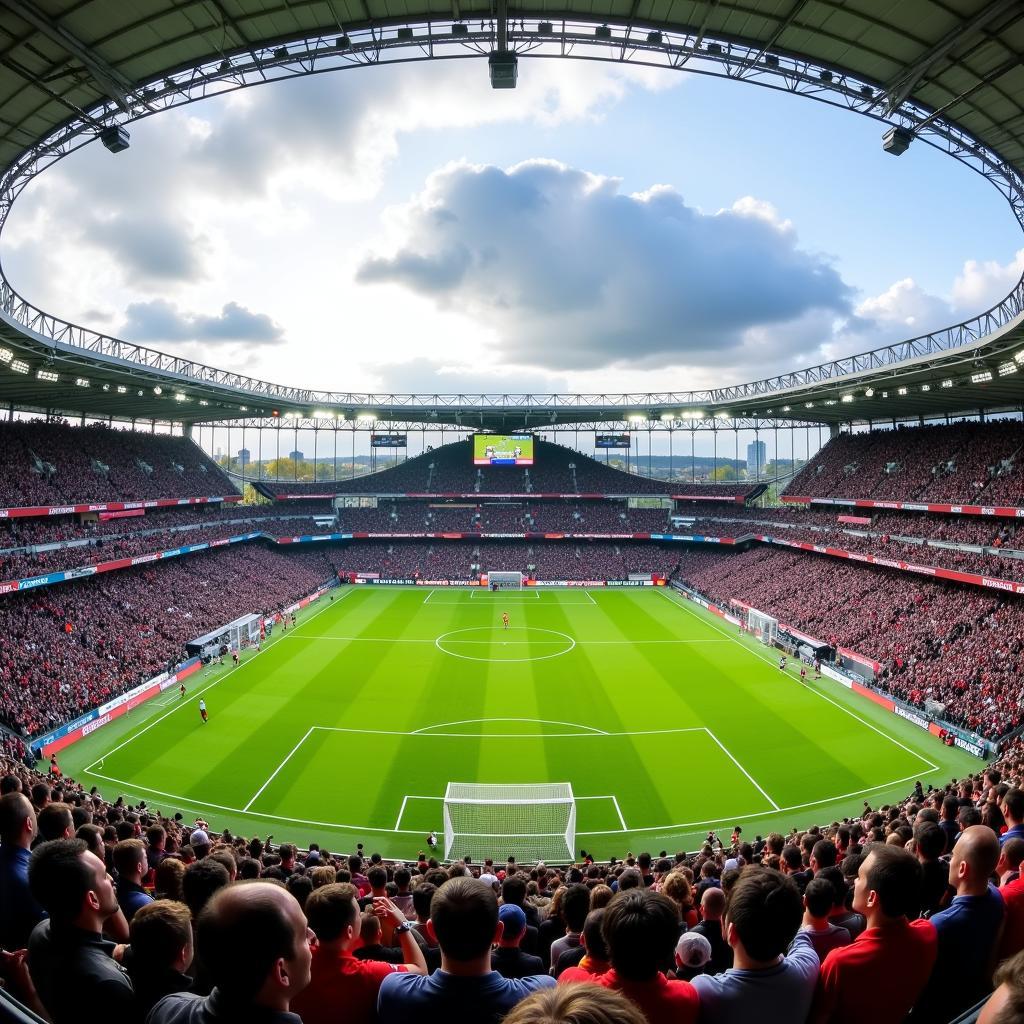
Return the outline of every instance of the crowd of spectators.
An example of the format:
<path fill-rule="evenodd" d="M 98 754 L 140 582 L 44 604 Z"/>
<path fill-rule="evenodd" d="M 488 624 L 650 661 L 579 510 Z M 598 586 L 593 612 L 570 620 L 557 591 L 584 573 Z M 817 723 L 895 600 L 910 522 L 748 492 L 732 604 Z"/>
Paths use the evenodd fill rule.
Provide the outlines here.
<path fill-rule="evenodd" d="M 102 425 L 74 427 L 66 423 L 34 420 L 0 422 L 0 507 L 33 506 L 178 497 L 216 496 L 236 493 L 236 488 L 218 466 L 188 438 L 112 429 Z"/>
<path fill-rule="evenodd" d="M 945 503 L 1020 504 L 1024 490 L 1024 423 L 1018 420 L 994 420 L 985 422 L 967 421 L 948 425 L 899 428 L 895 430 L 840 434 L 825 445 L 787 487 L 787 493 L 800 496 L 861 498 Z"/>
<path fill-rule="evenodd" d="M 1012 595 L 924 579 L 854 563 L 771 548 L 758 547 L 735 553 L 710 549 L 685 551 L 677 575 L 679 579 L 724 605 L 736 598 L 830 645 L 850 649 L 883 665 L 878 684 L 887 691 L 923 708 L 926 701 L 943 703 L 947 720 L 990 738 L 1001 737 L 1024 719 L 1024 602 Z"/>
<path fill-rule="evenodd" d="M 183 656 L 185 642 L 245 613 L 269 611 L 303 597 L 336 575 L 336 550 L 278 552 L 258 542 L 239 548 L 222 548 L 171 561 L 8 595 L 3 598 L 3 629 L 0 633 L 0 721 L 28 736 L 68 720 L 152 676 Z"/>
<path fill-rule="evenodd" d="M 512 532 L 633 533 L 661 532 L 668 528 L 670 515 L 667 509 L 628 508 L 624 501 L 560 500 L 442 504 L 418 500 L 380 501 L 376 508 L 343 508 L 339 510 L 339 522 L 346 532 L 425 532 L 506 533 Z"/>
<path fill-rule="evenodd" d="M 217 1024 L 243 1020 L 303 1024 L 470 1020 L 499 1024 L 719 1024 L 755 1020 L 768 1024 L 897 1024 L 907 1019 L 944 1024 L 990 996 L 981 1024 L 1019 1020 L 1024 988 L 1024 747 L 1015 740 L 995 764 L 936 788 L 917 785 L 905 799 L 873 809 L 868 802 L 841 820 L 760 835 L 725 828 L 679 850 L 620 854 L 600 863 L 583 850 L 574 864 L 520 863 L 496 847 L 493 858 L 439 863 L 427 849 L 392 861 L 358 847 L 346 853 L 240 836 L 209 822 L 86 790 L 71 779 L 48 778 L 5 756 L 0 757 L 0 941 L 6 950 L 0 969 L 5 986 L 28 1007 L 55 1024 L 115 1020 L 128 1024 Z"/>
<path fill-rule="evenodd" d="M 313 518 L 302 516 L 279 518 L 260 516 L 250 519 L 239 516 L 228 520 L 210 520 L 209 516 L 194 525 L 163 530 L 150 528 L 144 531 L 97 538 L 86 545 L 67 545 L 43 551 L 22 550 L 14 552 L 0 552 L 0 580 L 18 579 L 176 548 L 181 546 L 215 542 L 246 533 L 258 532 L 274 537 L 316 534 L 322 532 Z"/>
<path fill-rule="evenodd" d="M 444 494 L 634 494 L 667 495 L 673 493 L 718 497 L 731 501 L 761 489 L 755 482 L 736 481 L 716 483 L 658 480 L 621 470 L 575 450 L 536 438 L 535 443 L 535 464 L 531 467 L 478 467 L 473 464 L 471 441 L 458 441 L 426 452 L 380 472 L 343 481 L 295 482 L 260 481 L 259 488 L 269 495 L 338 493 L 345 494 L 389 493 Z"/>
<path fill-rule="evenodd" d="M 439 541 L 431 543 L 397 540 L 392 542 L 361 542 L 350 544 L 335 556 L 344 572 L 376 573 L 385 578 L 410 578 L 472 580 L 492 570 L 519 572 L 541 579 L 620 579 L 632 572 L 668 574 L 678 562 L 681 552 L 670 547 L 643 541 L 629 543 L 554 541 L 533 543 L 490 541 Z"/>

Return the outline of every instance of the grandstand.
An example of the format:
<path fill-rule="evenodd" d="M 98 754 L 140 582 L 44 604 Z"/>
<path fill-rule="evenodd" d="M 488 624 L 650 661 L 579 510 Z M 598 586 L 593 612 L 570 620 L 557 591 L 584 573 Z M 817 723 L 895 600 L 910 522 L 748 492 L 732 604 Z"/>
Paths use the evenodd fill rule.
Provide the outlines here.
<path fill-rule="evenodd" d="M 5 952 L 0 1012 L 17 1020 L 146 1019 L 139 1006 L 158 980 L 212 999 L 210 1019 L 267 1019 L 263 995 L 232 988 L 212 934 L 230 932 L 230 890 L 260 877 L 285 889 L 249 889 L 251 908 L 276 903 L 287 922 L 316 921 L 314 890 L 340 882 L 334 901 L 363 900 L 363 953 L 457 976 L 459 878 L 475 877 L 477 905 L 516 923 L 542 971 L 626 991 L 614 1020 L 731 1020 L 754 1015 L 730 1000 L 730 963 L 765 982 L 754 1012 L 771 1020 L 951 1022 L 999 989 L 1016 1021 L 1024 994 L 1024 534 L 1024 279 L 996 306 L 944 330 L 771 378 L 691 392 L 523 395 L 356 394 L 280 385 L 118 340 L 36 308 L 0 273 L 0 936 Z M 1000 0 L 959 4 L 708 3 L 674 8 L 570 1 L 556 23 L 543 5 L 462 7 L 215 4 L 82 5 L 6 3 L 7 58 L 0 72 L 0 229 L 21 191 L 60 158 L 97 139 L 114 154 L 129 145 L 131 122 L 220 91 L 346 67 L 442 56 L 487 56 L 494 85 L 514 84 L 518 57 L 577 55 L 679 67 L 788 90 L 879 121 L 889 153 L 929 144 L 991 181 L 1024 226 L 1024 90 L 1019 73 L 1024 11 Z M 150 895 L 196 925 L 199 961 L 145 971 L 146 933 L 126 920 Z M 102 990 L 78 953 L 46 969 L 69 926 L 129 944 L 123 973 L 96 939 Z M 81 860 L 117 882 L 106 912 L 60 905 Z M 313 438 L 312 471 L 282 473 L 280 456 L 300 435 Z M 741 443 L 770 443 L 772 470 L 738 474 Z M 870 985 L 859 982 L 841 950 L 851 944 L 880 959 Z M 511 466 L 477 458 L 509 436 L 518 445 Z M 654 473 L 651 435 L 667 438 L 669 470 Z M 368 1005 L 365 1020 L 387 1019 L 387 981 Z M 301 928 L 277 963 L 302 962 L 307 939 Z M 710 961 L 685 959 L 698 935 L 711 941 Z M 375 953 L 376 917 L 399 952 Z M 261 920 L 248 937 L 257 945 L 281 934 Z M 698 479 L 695 436 L 714 453 Z M 320 947 L 349 953 L 325 924 Z M 775 971 L 796 980 L 784 994 L 766 980 Z M 598 436 L 627 451 L 613 465 Z M 75 829 L 91 850 L 58 844 Z M 356 443 L 372 470 L 357 476 Z M 339 469 L 339 435 L 353 454 Z M 69 1011 L 56 977 L 79 1001 Z"/>

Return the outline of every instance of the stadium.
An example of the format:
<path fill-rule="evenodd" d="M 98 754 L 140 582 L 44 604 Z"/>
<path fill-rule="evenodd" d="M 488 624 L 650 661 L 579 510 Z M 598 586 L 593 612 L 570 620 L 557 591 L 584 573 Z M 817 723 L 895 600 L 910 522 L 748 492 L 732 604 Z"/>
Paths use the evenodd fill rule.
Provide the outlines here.
<path fill-rule="evenodd" d="M 940 329 L 859 347 L 869 304 L 858 305 L 834 358 L 764 374 L 808 347 L 771 349 L 767 329 L 683 381 L 663 348 L 641 358 L 646 311 L 663 297 L 636 285 L 623 203 L 603 210 L 624 240 L 597 258 L 637 290 L 612 300 L 627 327 L 607 380 L 702 384 L 693 390 L 340 391 L 327 331 L 304 363 L 269 317 L 229 303 L 220 317 L 182 316 L 165 296 L 128 306 L 132 338 L 100 331 L 123 293 L 94 260 L 96 243 L 132 247 L 119 206 L 168 187 L 172 176 L 115 177 L 176 116 L 205 145 L 207 105 L 234 109 L 262 146 L 249 101 L 302 83 L 405 75 L 429 96 L 428 65 L 465 67 L 499 97 L 574 65 L 663 80 L 779 97 L 798 127 L 805 109 L 869 131 L 890 175 L 923 151 L 962 181 L 992 185 L 1024 228 L 1024 5 L 1013 1 L 759 0 L 537 5 L 262 0 L 3 0 L 0 105 L 0 742 L 0 1012 L 14 1021 L 390 1020 L 409 1010 L 491 1021 L 901 1021 L 1024 1021 L 1024 533 L 1024 275 L 1000 301 Z M 558 319 L 541 270 L 515 292 L 489 243 L 536 225 L 524 199 L 507 219 L 470 190 L 442 192 L 460 174 L 479 187 L 487 174 L 448 164 L 402 212 L 428 240 L 493 228 L 494 239 L 455 268 L 412 251 L 366 259 L 356 277 L 368 287 L 403 285 L 472 320 L 488 357 L 510 323 Z M 47 294 L 85 303 L 82 324 L 16 290 L 29 244 L 54 248 Z M 569 319 L 538 340 L 584 378 L 608 338 L 560 335 Z M 350 347 L 400 351 L 409 311 L 397 300 L 372 311 L 380 332 Z M 317 219 L 284 202 L 263 230 L 288 278 L 284 219 Z M 227 186 L 207 165 L 192 183 L 208 217 Z M 67 196 L 93 177 L 107 193 L 102 217 Z M 553 161 L 508 172 L 516 187 L 567 173 Z M 729 213 L 790 239 L 791 226 L 753 206 Z M 284 384 L 244 372 L 276 345 Z M 473 271 L 493 295 L 475 307 L 452 285 Z M 628 198 L 645 212 L 672 202 L 658 187 Z M 250 341 L 217 348 L 232 322 L 247 324 Z M 807 190 L 828 194 L 835 182 L 806 166 Z M 204 259 L 230 263 L 210 227 Z M 62 281 L 59 256 L 77 250 L 82 263 Z M 729 348 L 726 328 L 712 323 L 708 345 Z M 765 266 L 765 294 L 783 291 L 780 275 Z M 611 186 L 591 176 L 582 192 L 598 197 Z M 587 304 L 603 288 L 580 271 Z M 145 335 L 143 311 L 171 333 Z M 901 248 L 899 228 L 870 247 Z M 441 119 L 454 161 L 458 131 Z M 825 289 L 824 262 L 805 277 Z"/>

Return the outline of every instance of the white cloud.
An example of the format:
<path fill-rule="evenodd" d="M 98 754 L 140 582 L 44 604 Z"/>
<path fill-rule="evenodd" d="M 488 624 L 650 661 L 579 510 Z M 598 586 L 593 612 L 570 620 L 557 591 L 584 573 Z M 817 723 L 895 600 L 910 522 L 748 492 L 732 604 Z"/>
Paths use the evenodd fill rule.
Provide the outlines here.
<path fill-rule="evenodd" d="M 984 261 L 968 260 L 954 282 L 952 292 L 953 303 L 959 309 L 974 313 L 980 312 L 994 305 L 1010 292 L 1024 273 L 1024 248 L 1016 253 L 1014 259 L 1005 264 L 992 260 Z"/>

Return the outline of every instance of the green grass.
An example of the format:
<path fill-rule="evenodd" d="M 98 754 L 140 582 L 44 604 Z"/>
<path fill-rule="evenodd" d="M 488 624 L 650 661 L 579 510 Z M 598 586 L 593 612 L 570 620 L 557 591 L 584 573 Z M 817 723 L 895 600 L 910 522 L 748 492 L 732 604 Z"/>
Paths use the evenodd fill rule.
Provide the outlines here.
<path fill-rule="evenodd" d="M 668 590 L 483 592 L 477 590 L 366 587 L 341 590 L 309 609 L 298 625 L 235 668 L 209 668 L 190 679 L 184 701 L 173 690 L 62 753 L 64 770 L 110 796 L 142 798 L 163 812 L 208 817 L 212 826 L 348 851 L 358 840 L 388 856 L 411 857 L 431 829 L 442 830 L 441 798 L 448 782 L 571 782 L 577 800 L 577 844 L 604 858 L 631 849 L 694 849 L 710 828 L 728 830 L 739 822 L 748 836 L 831 820 L 907 794 L 916 779 L 937 784 L 977 769 L 979 762 L 828 680 L 802 686 L 794 673 L 782 675 L 771 652 Z M 203 695 L 211 720 L 204 726 L 196 705 Z M 511 630 L 500 628 L 504 609 L 511 615 Z"/>

